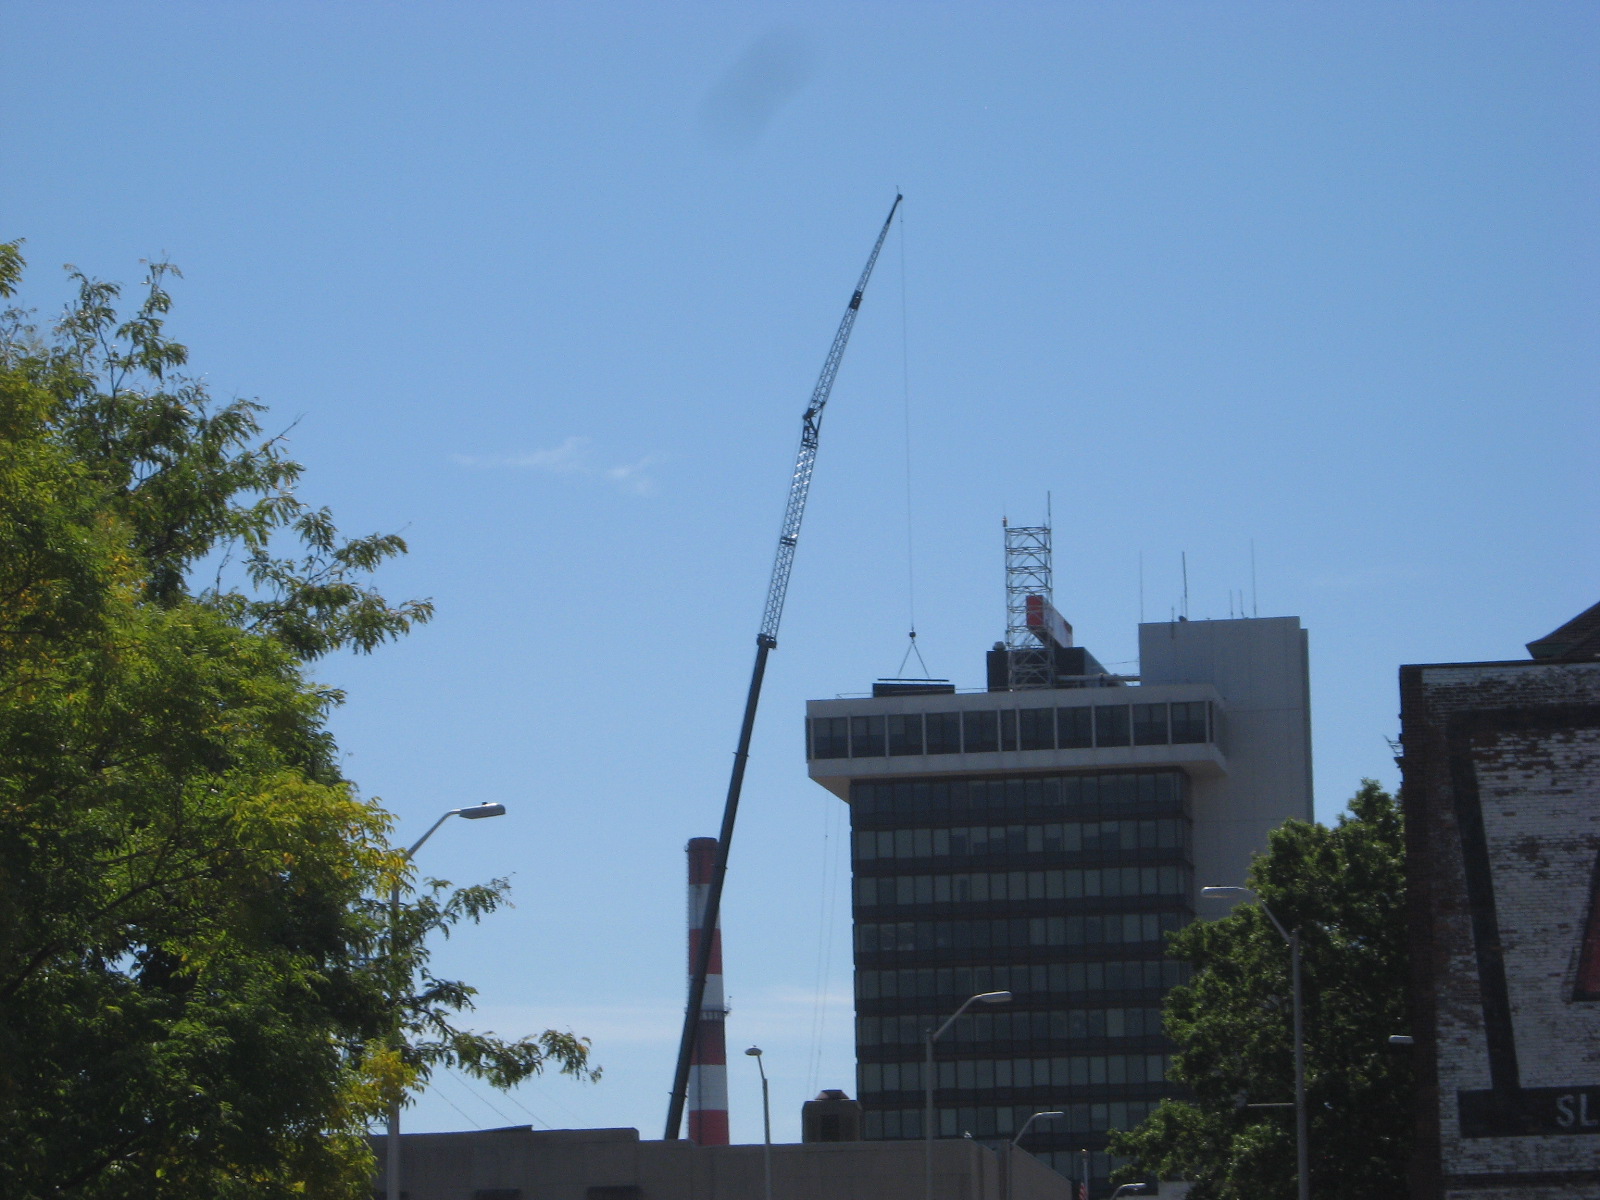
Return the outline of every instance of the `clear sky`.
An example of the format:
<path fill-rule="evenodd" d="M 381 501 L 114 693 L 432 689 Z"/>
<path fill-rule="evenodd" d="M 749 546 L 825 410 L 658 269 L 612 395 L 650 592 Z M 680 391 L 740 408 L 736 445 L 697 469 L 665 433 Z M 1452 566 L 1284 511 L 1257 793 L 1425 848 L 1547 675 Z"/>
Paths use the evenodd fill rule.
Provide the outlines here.
<path fill-rule="evenodd" d="M 506 818 L 442 828 L 420 866 L 457 882 L 511 874 L 518 907 L 440 947 L 439 962 L 481 988 L 480 1026 L 513 1035 L 559 1024 L 593 1037 L 602 1083 L 539 1080 L 507 1098 L 447 1075 L 412 1111 L 409 1128 L 630 1125 L 661 1135 L 684 990 L 684 842 L 715 832 L 800 419 L 830 337 L 897 186 L 906 196 L 834 393 L 779 648 L 772 661 L 725 901 L 734 1139 L 760 1140 L 759 1086 L 742 1048 L 762 1044 L 773 1080 L 775 1136 L 797 1139 L 799 1104 L 823 1086 L 854 1090 L 844 807 L 804 778 L 802 705 L 899 672 L 912 610 L 929 670 L 979 687 L 983 651 L 1004 632 L 1001 517 L 1032 524 L 1053 503 L 1057 602 L 1101 661 L 1132 670 L 1139 617 L 1166 619 L 1181 602 L 1180 555 L 1187 554 L 1191 617 L 1297 614 L 1311 631 L 1318 815 L 1331 820 L 1363 775 L 1393 783 L 1400 663 L 1506 658 L 1600 597 L 1596 506 L 1598 6 L 1577 3 L 1055 4 L 81 3 L 10 0 L 0 45 L 0 237 L 26 237 L 32 304 L 53 311 L 66 295 L 59 264 L 136 284 L 140 259 L 167 255 L 184 270 L 171 327 L 218 396 L 260 396 L 309 468 L 304 497 L 333 507 L 348 531 L 403 530 L 414 552 L 379 581 L 390 596 L 433 596 L 439 619 L 398 647 L 317 667 L 351 697 L 335 721 L 348 772 L 414 836 L 447 807 L 503 800 Z"/>

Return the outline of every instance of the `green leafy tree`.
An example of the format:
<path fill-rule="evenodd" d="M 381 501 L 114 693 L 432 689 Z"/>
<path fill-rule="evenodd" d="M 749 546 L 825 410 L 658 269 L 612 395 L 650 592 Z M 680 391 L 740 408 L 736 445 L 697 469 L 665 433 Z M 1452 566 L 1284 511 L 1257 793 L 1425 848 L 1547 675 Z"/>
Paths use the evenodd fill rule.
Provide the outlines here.
<path fill-rule="evenodd" d="M 1291 820 L 1275 832 L 1249 872 L 1248 885 L 1287 928 L 1301 933 L 1311 1193 L 1360 1200 L 1388 1200 L 1404 1194 L 1411 1098 L 1409 1060 L 1387 1047 L 1387 1037 L 1407 1030 L 1403 834 L 1398 804 L 1376 783 L 1367 779 L 1333 828 Z M 1169 953 L 1194 965 L 1192 980 L 1168 994 L 1165 1028 L 1178 1047 L 1171 1078 L 1188 1092 L 1187 1098 L 1165 1100 L 1140 1127 L 1111 1135 L 1111 1152 L 1132 1160 L 1116 1177 L 1125 1182 L 1150 1174 L 1193 1181 L 1192 1200 L 1292 1200 L 1296 1192 L 1293 1108 L 1248 1108 L 1245 1104 L 1293 1101 L 1293 1051 L 1289 952 L 1259 904 L 1242 904 L 1222 920 L 1196 922 L 1172 937 Z"/>
<path fill-rule="evenodd" d="M 471 1006 L 472 988 L 430 974 L 424 934 L 483 916 L 505 901 L 504 881 L 454 892 L 436 882 L 392 912 L 387 897 L 408 866 L 388 841 L 389 816 L 340 775 L 325 719 L 341 696 L 308 678 L 307 664 L 340 647 L 366 652 L 430 617 L 426 601 L 391 605 L 367 583 L 371 570 L 406 547 L 393 535 L 342 539 L 326 511 L 306 507 L 294 493 L 301 468 L 261 428 L 255 402 L 213 403 L 201 384 L 180 374 L 187 352 L 163 333 L 168 267 L 153 266 L 137 311 L 120 319 L 117 287 L 76 275 L 78 298 L 48 337 L 15 308 L 0 315 L 0 1195 L 17 1198 L 360 1196 L 373 1169 L 364 1131 L 390 1101 L 448 1062 L 504 1087 L 548 1067 L 589 1077 L 586 1041 L 555 1031 L 513 1042 L 456 1028 L 451 1015 Z M 0 297 L 14 295 L 23 265 L 17 244 L 0 244 Z M 202 588 L 190 582 L 203 566 L 214 578 Z"/>

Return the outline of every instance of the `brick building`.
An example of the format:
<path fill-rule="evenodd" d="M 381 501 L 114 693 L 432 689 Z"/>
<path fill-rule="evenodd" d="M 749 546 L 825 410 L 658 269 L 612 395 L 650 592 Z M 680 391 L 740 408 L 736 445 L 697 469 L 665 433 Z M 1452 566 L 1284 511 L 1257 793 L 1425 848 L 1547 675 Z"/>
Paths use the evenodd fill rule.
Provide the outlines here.
<path fill-rule="evenodd" d="M 1600 608 L 1599 604 L 1529 647 L 1532 660 L 1405 666 L 1400 671 L 1413 1007 L 1420 1095 L 1412 1194 L 1418 1200 L 1588 1200 L 1600 1197 Z"/>

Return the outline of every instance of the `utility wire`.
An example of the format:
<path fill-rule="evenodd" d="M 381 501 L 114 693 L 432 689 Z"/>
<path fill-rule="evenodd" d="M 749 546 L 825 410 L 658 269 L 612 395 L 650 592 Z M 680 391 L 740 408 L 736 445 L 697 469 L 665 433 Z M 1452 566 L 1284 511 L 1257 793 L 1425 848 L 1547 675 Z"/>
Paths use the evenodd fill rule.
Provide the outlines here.
<path fill-rule="evenodd" d="M 433 1091 L 439 1098 L 443 1100 L 463 1118 L 480 1131 L 484 1128 L 481 1123 L 469 1115 L 447 1095 L 435 1086 Z"/>
<path fill-rule="evenodd" d="M 504 1093 L 509 1100 L 535 1120 L 549 1128 L 557 1128 L 535 1113 L 519 1099 L 517 1089 Z M 579 1114 L 563 1103 L 554 1094 L 546 1093 L 540 1096 L 542 1102 L 549 1102 L 562 1112 L 568 1118 L 574 1121 L 581 1121 Z"/>
<path fill-rule="evenodd" d="M 451 1072 L 466 1089 L 472 1095 L 497 1115 L 502 1121 L 511 1122 L 511 1118 L 498 1107 L 463 1074 L 453 1068 L 448 1068 Z"/>
<path fill-rule="evenodd" d="M 534 1121 L 548 1129 L 556 1128 L 546 1120 L 535 1113 L 525 1105 L 520 1102 L 512 1092 L 507 1092 L 504 1096 L 525 1113 Z"/>
<path fill-rule="evenodd" d="M 834 849 L 837 815 L 835 804 L 824 804 L 823 856 L 819 921 L 819 935 L 812 1016 L 811 1043 L 807 1057 L 807 1094 L 812 1093 L 817 1087 L 823 1053 L 827 1011 L 827 986 L 831 970 L 837 878 L 837 855 Z"/>

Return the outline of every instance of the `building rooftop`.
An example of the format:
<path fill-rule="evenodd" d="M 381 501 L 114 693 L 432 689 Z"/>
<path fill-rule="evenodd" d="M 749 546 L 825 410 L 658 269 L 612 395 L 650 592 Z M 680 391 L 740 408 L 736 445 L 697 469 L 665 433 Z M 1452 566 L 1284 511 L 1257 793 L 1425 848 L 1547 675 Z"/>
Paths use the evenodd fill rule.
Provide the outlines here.
<path fill-rule="evenodd" d="M 1542 638 L 1527 643 L 1527 649 L 1536 660 L 1585 661 L 1600 658 L 1600 603 L 1597 603 Z"/>

